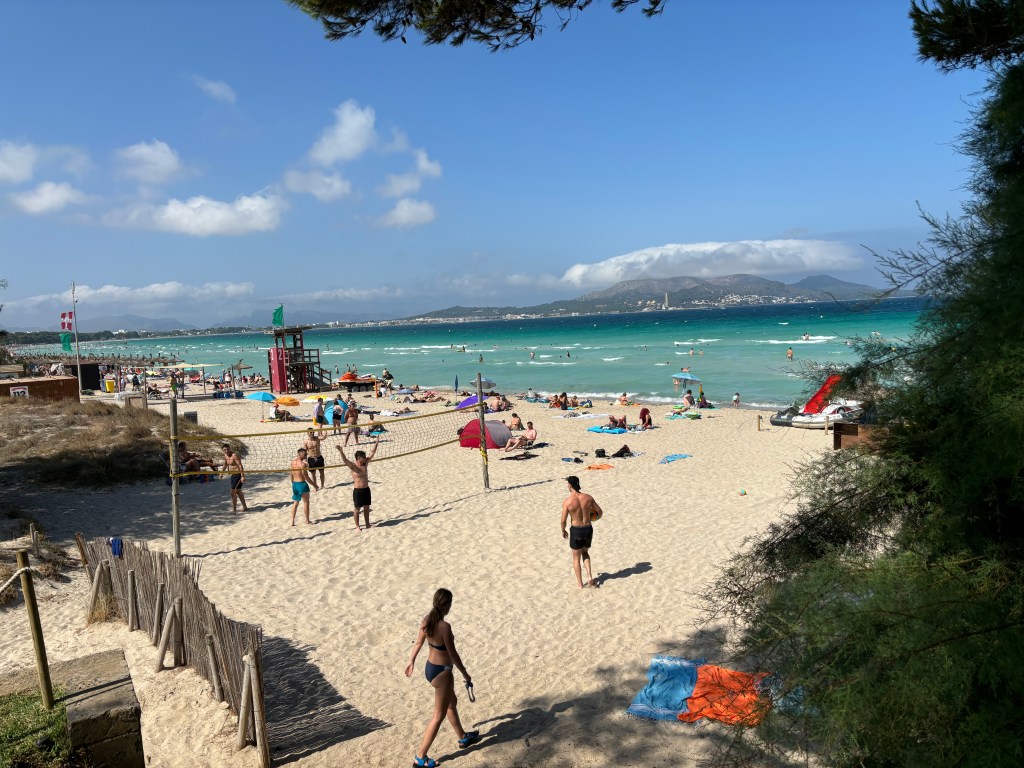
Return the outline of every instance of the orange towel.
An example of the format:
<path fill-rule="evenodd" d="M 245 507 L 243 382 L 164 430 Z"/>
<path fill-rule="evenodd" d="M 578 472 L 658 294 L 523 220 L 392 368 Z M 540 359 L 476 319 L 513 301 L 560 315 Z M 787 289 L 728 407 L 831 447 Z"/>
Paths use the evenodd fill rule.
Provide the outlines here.
<path fill-rule="evenodd" d="M 679 721 L 692 722 L 704 717 L 730 724 L 758 725 L 771 704 L 759 695 L 756 686 L 768 673 L 750 674 L 726 669 L 713 665 L 701 665 L 698 670 L 698 678 L 692 696 L 687 699 L 688 712 L 677 715 Z"/>
<path fill-rule="evenodd" d="M 613 465 L 607 464 L 595 464 L 593 465 L 589 465 L 585 468 L 588 470 L 600 470 L 609 469 L 613 468 Z"/>

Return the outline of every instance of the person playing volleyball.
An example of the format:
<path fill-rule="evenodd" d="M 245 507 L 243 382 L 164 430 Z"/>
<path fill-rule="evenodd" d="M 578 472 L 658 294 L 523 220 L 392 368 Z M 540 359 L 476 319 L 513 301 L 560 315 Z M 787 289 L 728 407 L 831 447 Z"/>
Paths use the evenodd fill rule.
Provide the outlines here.
<path fill-rule="evenodd" d="M 409 661 L 404 672 L 407 677 L 412 677 L 416 658 L 424 643 L 428 644 L 429 648 L 425 671 L 426 679 L 434 689 L 434 710 L 413 764 L 421 768 L 434 768 L 437 762 L 426 756 L 446 716 L 456 734 L 460 748 L 465 748 L 480 740 L 479 731 L 464 731 L 457 708 L 458 701 L 455 693 L 453 668 L 457 668 L 462 675 L 468 688 L 472 687 L 472 679 L 465 667 L 456 649 L 451 626 L 445 619 L 451 608 L 453 596 L 449 589 L 439 588 L 434 595 L 431 610 L 421 622 Z"/>
<path fill-rule="evenodd" d="M 356 451 L 354 462 L 348 459 L 343 450 L 343 446 L 336 446 L 344 463 L 351 471 L 353 478 L 353 489 L 354 519 L 356 528 L 361 531 L 359 520 L 360 512 L 364 513 L 366 530 L 370 528 L 369 516 L 372 499 L 368 481 L 368 465 L 375 455 L 379 446 L 380 438 L 379 433 L 369 457 L 363 450 Z"/>
<path fill-rule="evenodd" d="M 291 523 L 293 527 L 300 500 L 303 504 L 306 523 L 310 523 L 310 509 L 309 502 L 310 484 L 314 490 L 319 490 L 315 480 L 309 475 L 306 460 L 306 448 L 298 448 L 296 457 L 290 463 L 290 475 L 292 487 L 292 497 L 293 501 L 291 515 Z"/>
<path fill-rule="evenodd" d="M 581 569 L 581 559 L 585 566 L 588 580 L 586 586 L 593 587 L 599 586 L 592 576 L 589 549 L 592 543 L 593 533 L 592 521 L 600 519 L 604 512 L 591 495 L 581 492 L 579 477 L 569 475 L 566 479 L 570 494 L 563 502 L 560 525 L 563 538 L 569 539 L 569 544 L 572 551 L 574 573 L 580 588 L 584 587 Z M 571 519 L 570 531 L 566 531 L 566 522 Z"/>

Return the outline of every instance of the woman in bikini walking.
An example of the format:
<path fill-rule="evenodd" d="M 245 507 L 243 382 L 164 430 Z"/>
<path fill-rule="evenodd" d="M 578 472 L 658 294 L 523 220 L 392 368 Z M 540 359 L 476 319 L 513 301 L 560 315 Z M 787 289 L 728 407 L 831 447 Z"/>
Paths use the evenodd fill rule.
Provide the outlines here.
<path fill-rule="evenodd" d="M 446 716 L 457 735 L 460 748 L 466 748 L 480 739 L 479 731 L 466 732 L 462 726 L 457 709 L 457 699 L 454 689 L 453 667 L 458 669 L 463 676 L 468 688 L 473 682 L 456 649 L 451 626 L 445 619 L 452 606 L 452 592 L 441 587 L 434 593 L 432 609 L 421 624 L 405 672 L 406 677 L 412 677 L 416 658 L 425 641 L 430 648 L 425 669 L 426 680 L 435 688 L 434 711 L 423 738 L 420 749 L 415 756 L 413 765 L 422 768 L 433 768 L 437 764 L 427 754 Z"/>

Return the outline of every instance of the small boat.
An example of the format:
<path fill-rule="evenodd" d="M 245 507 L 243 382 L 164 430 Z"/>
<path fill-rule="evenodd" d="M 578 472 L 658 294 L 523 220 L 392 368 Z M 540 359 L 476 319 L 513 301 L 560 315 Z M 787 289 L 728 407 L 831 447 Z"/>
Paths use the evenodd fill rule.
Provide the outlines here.
<path fill-rule="evenodd" d="M 856 401 L 843 401 L 830 404 L 817 413 L 802 413 L 792 416 L 790 425 L 797 428 L 812 429 L 823 429 L 828 425 L 833 425 L 837 423 L 853 423 L 858 421 L 864 413 L 864 408 Z"/>
<path fill-rule="evenodd" d="M 785 409 L 781 410 L 769 418 L 770 424 L 774 426 L 792 426 L 792 419 L 799 413 L 796 407 L 792 406 Z"/>

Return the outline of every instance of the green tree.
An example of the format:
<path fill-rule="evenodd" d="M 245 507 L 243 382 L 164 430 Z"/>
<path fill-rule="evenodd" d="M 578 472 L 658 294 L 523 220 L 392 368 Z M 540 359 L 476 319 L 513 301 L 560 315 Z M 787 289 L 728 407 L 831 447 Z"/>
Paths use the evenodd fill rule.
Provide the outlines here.
<path fill-rule="evenodd" d="M 494 50 L 512 48 L 539 35 L 543 28 L 542 21 L 545 10 L 556 16 L 559 28 L 564 28 L 578 14 L 590 6 L 593 0 L 514 0 L 510 3 L 491 0 L 439 0 L 435 2 L 420 2 L 416 0 L 285 0 L 322 23 L 327 39 L 335 40 L 359 35 L 368 27 L 384 40 L 406 39 L 405 35 L 411 30 L 420 33 L 425 43 L 461 45 L 467 41 L 482 43 Z M 643 0 L 643 13 L 649 17 L 661 14 L 666 0 Z M 613 9 L 620 12 L 642 0 L 611 0 Z"/>
<path fill-rule="evenodd" d="M 895 285 L 913 284 L 940 299 L 923 315 L 915 338 L 904 345 L 867 341 L 861 345 L 862 359 L 846 377 L 852 389 L 885 386 L 878 413 L 885 433 L 873 455 L 837 453 L 803 469 L 797 511 L 752 540 L 708 593 L 709 618 L 733 628 L 737 658 L 778 675 L 778 706 L 758 729 L 741 732 L 726 757 L 756 752 L 790 756 L 811 753 L 830 766 L 1016 766 L 1024 762 L 1024 316 L 1024 66 L 1021 62 L 1022 3 L 1003 0 L 941 0 L 913 3 L 911 13 L 921 56 L 945 70 L 983 65 L 991 70 L 989 85 L 960 144 L 972 161 L 971 199 L 957 218 L 925 217 L 933 231 L 924 249 L 893 253 L 882 261 Z"/>

